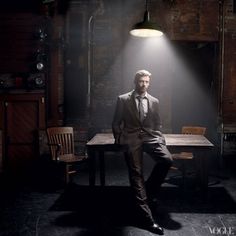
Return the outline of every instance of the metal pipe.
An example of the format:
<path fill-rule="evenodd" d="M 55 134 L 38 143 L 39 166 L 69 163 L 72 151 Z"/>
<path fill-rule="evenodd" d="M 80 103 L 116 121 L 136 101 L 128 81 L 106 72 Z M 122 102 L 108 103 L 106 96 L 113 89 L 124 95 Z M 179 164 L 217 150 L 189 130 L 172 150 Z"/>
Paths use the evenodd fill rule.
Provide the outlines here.
<path fill-rule="evenodd" d="M 91 100 L 91 61 L 92 57 L 91 52 L 92 54 L 91 50 L 92 40 L 92 26 L 93 16 L 94 15 L 90 16 L 88 23 L 88 76 L 87 80 L 88 78 L 87 85 L 87 106 L 88 110 L 90 108 Z"/>
<path fill-rule="evenodd" d="M 223 155 L 224 149 L 224 129 L 223 110 L 223 103 L 224 85 L 224 63 L 225 47 L 224 42 L 225 44 L 225 38 L 224 33 L 225 29 L 224 24 L 225 24 L 224 17 L 224 0 L 220 0 L 222 1 L 219 1 L 220 6 L 219 13 L 219 23 L 220 41 L 220 104 L 219 113 L 220 119 L 221 125 L 220 123 L 221 134 L 220 153 L 221 157 Z"/>
<path fill-rule="evenodd" d="M 220 99 L 220 116 L 223 117 L 223 105 L 222 107 L 223 101 L 224 83 L 224 63 L 225 45 L 224 46 L 225 41 L 224 30 L 225 30 L 224 23 L 225 25 L 224 18 L 224 1 L 220 1 L 221 6 L 220 13 L 220 25 L 221 41 L 220 40 L 221 48 L 221 52 L 220 50 L 221 55 L 221 59 L 220 63 L 221 69 L 220 74 L 221 82 Z"/>
<path fill-rule="evenodd" d="M 90 113 L 91 97 L 91 89 L 92 71 L 92 59 L 93 59 L 92 55 L 93 51 L 92 52 L 93 38 L 93 30 L 92 25 L 94 17 L 95 17 L 98 15 L 102 15 L 104 12 L 104 5 L 103 0 L 99 0 L 99 5 L 94 12 L 93 12 L 88 21 L 88 60 L 88 70 L 87 93 L 87 109 Z M 96 0 L 95 2 L 94 0 L 93 5 L 95 5 Z"/>

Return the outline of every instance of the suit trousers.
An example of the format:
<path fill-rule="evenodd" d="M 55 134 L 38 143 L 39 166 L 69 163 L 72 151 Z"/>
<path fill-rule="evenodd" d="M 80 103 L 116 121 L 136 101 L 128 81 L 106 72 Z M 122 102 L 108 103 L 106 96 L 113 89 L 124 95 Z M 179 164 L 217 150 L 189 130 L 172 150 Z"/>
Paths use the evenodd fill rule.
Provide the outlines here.
<path fill-rule="evenodd" d="M 152 138 L 148 139 L 148 135 L 144 134 L 136 133 L 138 134 L 132 134 L 128 139 L 128 143 L 129 149 L 126 155 L 126 161 L 128 168 L 130 184 L 134 194 L 136 206 L 138 211 L 144 222 L 152 224 L 154 221 L 151 210 L 148 204 L 147 197 L 147 192 L 153 195 L 157 194 L 159 189 L 165 178 L 169 169 L 172 164 L 172 160 L 171 155 L 164 143 L 160 143 L 156 141 Z M 145 185 L 143 171 L 143 152 L 145 152 L 150 156 L 151 156 L 155 163 L 154 167 Z"/>

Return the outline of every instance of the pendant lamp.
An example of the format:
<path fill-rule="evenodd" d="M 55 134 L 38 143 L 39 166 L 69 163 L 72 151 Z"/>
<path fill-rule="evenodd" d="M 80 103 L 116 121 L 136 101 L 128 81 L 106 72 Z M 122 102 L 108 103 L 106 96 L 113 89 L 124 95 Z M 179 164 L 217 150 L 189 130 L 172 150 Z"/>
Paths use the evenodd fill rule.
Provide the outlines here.
<path fill-rule="evenodd" d="M 158 25 L 152 22 L 150 22 L 150 15 L 148 9 L 148 5 L 147 0 L 146 1 L 146 9 L 145 9 L 143 21 L 136 24 L 135 24 L 130 32 L 131 35 L 138 37 L 159 37 L 163 35 L 163 33 L 160 29 Z"/>

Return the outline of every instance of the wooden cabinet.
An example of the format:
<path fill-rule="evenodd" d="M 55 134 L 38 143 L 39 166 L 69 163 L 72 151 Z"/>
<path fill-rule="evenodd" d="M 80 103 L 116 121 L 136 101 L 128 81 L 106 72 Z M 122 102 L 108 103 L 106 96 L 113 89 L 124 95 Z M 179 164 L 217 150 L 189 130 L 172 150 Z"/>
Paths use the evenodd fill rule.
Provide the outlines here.
<path fill-rule="evenodd" d="M 45 129 L 45 98 L 43 93 L 26 94 L 0 94 L 0 128 L 2 131 L 2 138 L 3 146 L 2 154 L 3 169 L 15 173 L 21 172 L 31 167 L 31 166 L 38 157 L 38 129 Z"/>

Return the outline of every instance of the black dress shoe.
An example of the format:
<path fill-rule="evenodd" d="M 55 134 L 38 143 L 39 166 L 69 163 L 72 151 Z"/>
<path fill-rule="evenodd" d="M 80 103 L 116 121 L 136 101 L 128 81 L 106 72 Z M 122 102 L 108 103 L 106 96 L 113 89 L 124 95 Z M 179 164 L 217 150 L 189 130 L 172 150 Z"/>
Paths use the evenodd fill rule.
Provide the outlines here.
<path fill-rule="evenodd" d="M 154 223 L 151 225 L 146 226 L 143 228 L 155 234 L 162 235 L 164 235 L 164 231 L 163 228 L 158 225 L 159 224 Z"/>

